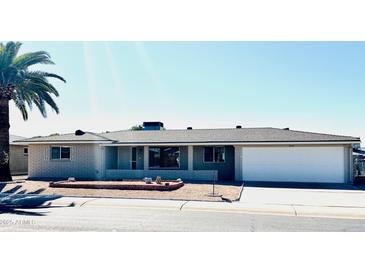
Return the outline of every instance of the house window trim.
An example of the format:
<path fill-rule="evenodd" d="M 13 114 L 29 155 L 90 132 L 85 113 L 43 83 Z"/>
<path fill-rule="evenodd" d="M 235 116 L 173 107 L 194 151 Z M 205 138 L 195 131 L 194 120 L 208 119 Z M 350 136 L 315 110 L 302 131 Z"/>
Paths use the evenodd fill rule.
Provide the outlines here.
<path fill-rule="evenodd" d="M 157 148 L 168 147 L 175 147 L 179 149 L 179 156 L 178 167 L 152 167 L 150 166 L 150 162 L 149 160 L 148 169 L 151 170 L 180 170 L 181 168 L 181 147 L 179 146 L 149 146 L 148 149 L 148 160 L 150 156 L 150 148 L 154 148 L 159 147 Z"/>
<path fill-rule="evenodd" d="M 69 146 L 51 146 L 50 153 L 50 160 L 53 161 L 71 161 L 71 147 Z M 52 157 L 52 149 L 55 148 L 59 148 L 60 150 L 60 158 L 54 159 Z M 70 152 L 70 157 L 68 158 L 62 158 L 62 154 L 61 149 L 63 148 L 69 148 Z"/>
<path fill-rule="evenodd" d="M 226 163 L 226 150 L 225 146 L 207 146 L 203 147 L 203 163 L 210 164 L 222 164 Z M 224 159 L 223 162 L 216 161 L 215 158 L 215 149 L 218 148 L 223 148 Z M 213 161 L 206 161 L 205 158 L 205 149 L 207 148 L 213 148 Z"/>

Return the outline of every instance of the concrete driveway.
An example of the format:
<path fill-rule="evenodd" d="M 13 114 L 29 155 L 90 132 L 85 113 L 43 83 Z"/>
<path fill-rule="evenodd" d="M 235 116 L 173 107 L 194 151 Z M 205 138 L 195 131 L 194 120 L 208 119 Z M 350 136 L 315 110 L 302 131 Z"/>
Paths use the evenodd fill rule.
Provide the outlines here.
<path fill-rule="evenodd" d="M 343 207 L 364 208 L 365 211 L 365 191 L 364 191 L 357 187 L 347 186 L 348 187 L 340 186 L 336 189 L 333 184 L 310 188 L 292 188 L 284 187 L 278 184 L 274 188 L 273 186 L 267 187 L 260 187 L 248 184 L 250 186 L 245 186 L 240 201 L 241 203 L 245 203 L 273 205 L 286 205 L 309 206 L 334 207 Z"/>

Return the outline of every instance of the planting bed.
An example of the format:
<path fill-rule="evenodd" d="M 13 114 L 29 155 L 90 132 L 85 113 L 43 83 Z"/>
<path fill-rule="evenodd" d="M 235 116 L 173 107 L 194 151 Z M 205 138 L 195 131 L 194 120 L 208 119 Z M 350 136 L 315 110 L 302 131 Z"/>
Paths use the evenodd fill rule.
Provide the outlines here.
<path fill-rule="evenodd" d="M 154 183 L 148 184 L 143 181 L 113 181 L 107 182 L 109 181 L 99 182 L 75 182 L 63 181 L 61 182 L 50 182 L 48 187 L 57 188 L 64 188 L 99 189 L 104 189 L 127 190 L 136 190 L 159 191 L 169 191 L 176 190 L 184 186 L 184 183 L 179 181 L 164 181 L 160 184 Z"/>
<path fill-rule="evenodd" d="M 354 182 L 356 184 L 360 185 L 364 185 L 365 183 L 365 176 L 363 175 L 361 176 L 356 176 Z"/>
<path fill-rule="evenodd" d="M 22 181 L 17 183 L 15 182 L 6 184 L 2 190 L 2 192 L 10 191 L 15 192 L 33 194 L 54 195 L 82 197 L 119 198 L 144 199 L 158 199 L 175 200 L 198 201 L 222 201 L 220 195 L 231 200 L 235 200 L 239 198 L 241 187 L 241 185 L 234 182 L 216 182 L 215 191 L 218 197 L 213 197 L 210 195 L 212 192 L 212 182 L 193 182 L 185 181 L 184 186 L 172 191 L 128 190 L 122 190 L 118 191 L 114 189 L 80 188 L 60 187 L 50 187 L 51 180 L 36 181 L 38 180 L 29 180 L 25 177 L 16 177 L 13 179 Z M 126 181 L 80 181 L 76 183 L 105 185 L 126 183 Z M 141 180 L 132 182 L 135 183 L 145 184 Z M 67 182 L 69 185 L 71 182 Z"/>

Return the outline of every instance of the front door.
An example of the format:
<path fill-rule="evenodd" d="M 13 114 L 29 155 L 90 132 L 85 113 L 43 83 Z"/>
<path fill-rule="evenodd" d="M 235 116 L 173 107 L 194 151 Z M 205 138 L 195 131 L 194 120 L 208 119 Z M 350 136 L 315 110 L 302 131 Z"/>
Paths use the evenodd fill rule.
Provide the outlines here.
<path fill-rule="evenodd" d="M 131 168 L 132 170 L 136 170 L 137 166 L 137 160 L 136 162 L 137 156 L 137 151 L 136 147 L 132 147 L 131 154 Z"/>

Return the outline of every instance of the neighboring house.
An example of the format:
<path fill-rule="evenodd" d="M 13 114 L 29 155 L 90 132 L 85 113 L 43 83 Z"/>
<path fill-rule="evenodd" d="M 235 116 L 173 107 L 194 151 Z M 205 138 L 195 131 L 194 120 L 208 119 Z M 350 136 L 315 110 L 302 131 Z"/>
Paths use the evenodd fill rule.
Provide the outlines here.
<path fill-rule="evenodd" d="M 355 176 L 365 176 L 365 148 L 362 148 L 358 149 L 354 149 L 354 172 Z"/>
<path fill-rule="evenodd" d="M 15 142 L 24 139 L 24 137 L 17 136 L 13 135 L 10 135 L 10 166 L 11 174 L 14 175 L 18 175 L 27 174 L 28 170 L 28 147 L 25 145 L 20 144 Z"/>
<path fill-rule="evenodd" d="M 298 131 L 274 128 L 248 128 L 208 129 L 164 130 L 163 124 L 159 122 L 153 123 L 144 123 L 144 130 L 135 131 L 127 130 L 96 134 L 79 130 L 72 134 L 26 139 L 21 142 L 29 145 L 29 178 L 62 178 L 75 177 L 79 179 L 139 179 L 160 176 L 164 179 L 203 180 L 213 180 L 262 181 L 322 182 L 345 183 L 351 183 L 353 179 L 353 147 L 359 147 L 361 138 Z"/>

